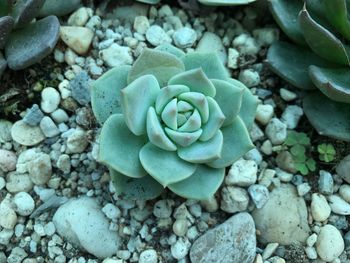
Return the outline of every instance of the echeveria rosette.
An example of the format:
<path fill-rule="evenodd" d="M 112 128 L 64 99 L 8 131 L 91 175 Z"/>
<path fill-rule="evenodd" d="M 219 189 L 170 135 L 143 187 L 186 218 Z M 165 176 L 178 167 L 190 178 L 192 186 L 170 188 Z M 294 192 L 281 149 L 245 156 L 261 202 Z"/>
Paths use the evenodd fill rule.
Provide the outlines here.
<path fill-rule="evenodd" d="M 346 141 L 350 141 L 350 64 L 350 22 L 348 14 L 350 2 L 346 0 L 297 0 L 293 1 L 285 0 L 269 0 L 270 10 L 279 26 L 295 44 L 278 41 L 269 48 L 267 56 L 267 63 L 274 72 L 296 87 L 305 90 L 314 90 L 306 95 L 303 101 L 303 108 L 306 115 L 319 134 Z"/>
<path fill-rule="evenodd" d="M 99 160 L 108 166 L 117 191 L 133 199 L 150 199 L 159 195 L 165 187 L 183 197 L 200 200 L 207 199 L 214 195 L 224 179 L 225 169 L 253 147 L 247 128 L 254 120 L 257 100 L 243 84 L 230 78 L 216 54 L 185 53 L 169 45 L 164 45 L 155 50 L 146 49 L 135 62 L 132 67 L 118 67 L 112 69 L 95 82 L 92 91 L 92 106 L 96 117 L 103 125 L 100 137 L 100 147 Z"/>

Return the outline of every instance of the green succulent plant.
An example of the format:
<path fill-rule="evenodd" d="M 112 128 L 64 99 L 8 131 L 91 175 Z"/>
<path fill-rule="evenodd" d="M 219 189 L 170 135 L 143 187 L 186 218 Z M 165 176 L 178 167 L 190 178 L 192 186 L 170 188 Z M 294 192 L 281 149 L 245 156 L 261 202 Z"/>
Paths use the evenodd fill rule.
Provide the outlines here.
<path fill-rule="evenodd" d="M 349 58 L 350 52 L 349 42 L 350 38 L 349 1 L 345 0 L 269 0 L 270 9 L 276 21 L 284 32 L 295 43 L 276 42 L 269 48 L 267 56 L 267 63 L 274 72 L 293 85 L 301 89 L 309 91 L 303 100 L 303 107 L 306 115 L 319 134 L 350 142 L 350 62 Z"/>
<path fill-rule="evenodd" d="M 19 70 L 27 67 L 39 61 L 50 53 L 51 53 L 57 42 L 59 37 L 59 29 L 60 25 L 56 16 L 48 16 L 35 22 L 31 22 L 38 14 L 45 2 L 45 0 L 0 0 L 0 75 L 3 73 L 7 66 L 14 70 Z M 2 48 L 4 50 L 4 54 L 1 53 Z"/>
<path fill-rule="evenodd" d="M 242 5 L 251 3 L 257 0 L 198 0 L 199 3 L 206 5 L 219 6 L 224 5 L 222 6 L 237 5 Z M 157 4 L 162 0 L 136 0 L 143 3 L 152 4 Z"/>
<path fill-rule="evenodd" d="M 145 49 L 132 66 L 122 66 L 111 69 L 98 79 L 92 87 L 92 107 L 97 120 L 103 125 L 100 136 L 99 161 L 108 166 L 117 192 L 131 199 L 152 199 L 159 195 L 166 187 L 176 194 L 186 198 L 202 200 L 212 197 L 224 179 L 225 167 L 230 165 L 253 147 L 247 129 L 253 122 L 258 101 L 242 83 L 231 78 L 216 53 L 186 53 L 168 44 L 153 49 Z"/>

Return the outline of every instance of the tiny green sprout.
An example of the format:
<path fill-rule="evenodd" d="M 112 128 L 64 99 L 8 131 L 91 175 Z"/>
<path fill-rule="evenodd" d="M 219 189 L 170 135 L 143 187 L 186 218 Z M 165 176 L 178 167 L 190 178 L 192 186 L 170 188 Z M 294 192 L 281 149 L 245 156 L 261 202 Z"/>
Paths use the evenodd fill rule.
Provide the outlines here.
<path fill-rule="evenodd" d="M 307 150 L 309 148 L 310 144 L 310 139 L 304 132 L 289 131 L 287 137 L 287 138 L 284 144 L 289 147 L 290 147 L 290 152 L 293 158 L 295 169 L 301 173 L 301 174 L 306 175 L 311 171 L 315 171 L 316 169 L 316 163 L 314 159 L 308 157 Z"/>
<path fill-rule="evenodd" d="M 323 144 L 319 144 L 317 148 L 319 154 L 319 158 L 320 160 L 325 162 L 328 163 L 334 160 L 335 158 L 336 151 L 333 145 L 331 144 L 321 143 Z"/>

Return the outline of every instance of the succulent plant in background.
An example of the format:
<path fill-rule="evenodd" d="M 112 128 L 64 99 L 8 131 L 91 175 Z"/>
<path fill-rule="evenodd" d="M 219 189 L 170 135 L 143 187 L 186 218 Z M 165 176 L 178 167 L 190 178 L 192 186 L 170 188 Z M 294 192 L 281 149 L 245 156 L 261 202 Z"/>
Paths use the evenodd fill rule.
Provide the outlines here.
<path fill-rule="evenodd" d="M 279 42 L 274 43 L 268 51 L 267 62 L 274 72 L 298 88 L 310 91 L 303 99 L 303 107 L 306 115 L 311 123 L 320 134 L 343 140 L 350 141 L 350 49 L 348 45 L 350 40 L 349 1 L 345 0 L 308 0 L 304 1 L 298 0 L 270 0 L 270 9 L 276 21 L 284 32 L 295 43 Z"/>
<path fill-rule="evenodd" d="M 132 66 L 122 66 L 111 69 L 98 79 L 92 87 L 92 107 L 97 120 L 103 125 L 100 137 L 99 161 L 108 166 L 117 192 L 131 199 L 151 199 L 161 194 L 165 187 L 182 197 L 200 200 L 208 199 L 214 195 L 224 179 L 225 167 L 230 165 L 253 147 L 247 129 L 253 121 L 258 101 L 243 84 L 231 78 L 216 53 L 185 53 L 170 45 L 162 45 L 153 50 L 146 48 Z"/>
<path fill-rule="evenodd" d="M 198 2 L 204 5 L 221 6 L 238 5 L 242 5 L 251 3 L 257 1 L 255 0 L 198 0 Z M 157 4 L 162 0 L 136 0 L 143 3 L 152 4 Z M 181 1 L 184 2 L 186 1 Z"/>
<path fill-rule="evenodd" d="M 18 70 L 23 69 L 39 61 L 51 53 L 57 42 L 59 37 L 59 29 L 60 25 L 57 17 L 52 15 L 64 15 L 76 9 L 80 4 L 82 0 L 0 0 L 0 76 L 3 73 L 7 66 L 14 70 Z M 34 22 L 32 20 L 38 16 L 45 17 Z M 4 55 L 1 51 L 4 50 Z"/>

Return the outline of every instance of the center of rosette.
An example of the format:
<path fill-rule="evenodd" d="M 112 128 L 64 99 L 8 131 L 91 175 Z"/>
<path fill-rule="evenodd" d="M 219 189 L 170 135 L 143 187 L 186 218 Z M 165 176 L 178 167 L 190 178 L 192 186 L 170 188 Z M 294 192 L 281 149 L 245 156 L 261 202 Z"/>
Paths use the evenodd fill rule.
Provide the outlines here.
<path fill-rule="evenodd" d="M 161 89 L 161 90 L 157 97 L 155 105 L 155 113 L 157 114 L 157 118 L 153 117 L 153 128 L 148 129 L 149 133 L 152 133 L 150 137 L 156 138 L 154 131 L 156 130 L 158 134 L 162 134 L 162 140 L 170 140 L 166 143 L 174 142 L 174 145 L 184 147 L 188 146 L 198 140 L 202 133 L 202 125 L 208 121 L 209 117 L 209 108 L 206 96 L 197 92 L 191 92 L 187 86 L 181 85 L 170 85 Z M 159 130 L 162 129 L 163 133 Z"/>

